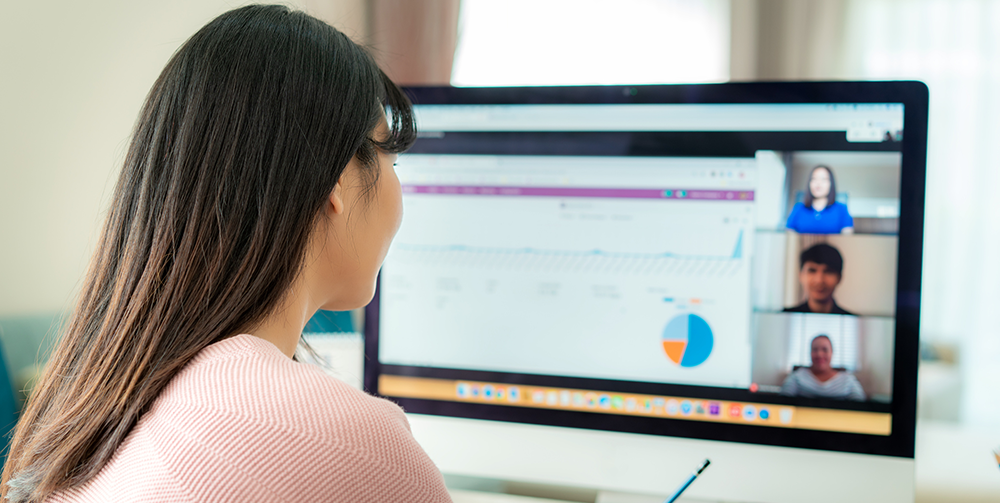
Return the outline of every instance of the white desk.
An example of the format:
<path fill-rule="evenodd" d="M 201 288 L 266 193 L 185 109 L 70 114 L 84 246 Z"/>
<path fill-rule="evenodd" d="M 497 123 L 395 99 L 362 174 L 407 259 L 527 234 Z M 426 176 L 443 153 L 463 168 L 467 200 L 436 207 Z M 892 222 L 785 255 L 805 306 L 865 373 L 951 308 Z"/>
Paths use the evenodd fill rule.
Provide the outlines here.
<path fill-rule="evenodd" d="M 993 428 L 964 427 L 953 423 L 946 423 L 925 421 L 918 422 L 916 444 L 916 495 L 918 503 L 961 503 L 1000 502 L 1000 471 L 991 450 L 1000 447 L 1000 426 Z"/>
<path fill-rule="evenodd" d="M 1000 446 L 1000 428 L 985 428 L 965 427 L 952 423 L 924 421 L 918 424 L 916 444 L 916 503 L 1000 503 L 1000 470 L 991 451 Z M 470 491 L 457 490 L 452 493 L 455 503 L 559 503 L 567 500 L 537 498 Z M 663 499 L 637 496 L 633 499 L 634 503 L 657 503 Z M 703 503 L 699 500 L 682 500 L 686 503 Z"/>

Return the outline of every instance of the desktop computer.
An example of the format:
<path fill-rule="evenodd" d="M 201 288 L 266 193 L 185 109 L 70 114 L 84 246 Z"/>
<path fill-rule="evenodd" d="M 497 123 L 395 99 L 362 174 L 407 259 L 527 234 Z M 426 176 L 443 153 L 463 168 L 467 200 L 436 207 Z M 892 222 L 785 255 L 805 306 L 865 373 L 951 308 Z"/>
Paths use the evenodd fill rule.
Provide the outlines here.
<path fill-rule="evenodd" d="M 365 387 L 404 406 L 418 439 L 444 473 L 638 494 L 667 495 L 706 457 L 713 464 L 684 495 L 706 501 L 913 501 L 913 464 L 927 113 L 927 88 L 918 82 L 842 82 L 531 88 L 410 88 L 420 139 L 396 164 L 404 199 L 404 220 L 381 270 L 377 292 L 365 315 Z"/>

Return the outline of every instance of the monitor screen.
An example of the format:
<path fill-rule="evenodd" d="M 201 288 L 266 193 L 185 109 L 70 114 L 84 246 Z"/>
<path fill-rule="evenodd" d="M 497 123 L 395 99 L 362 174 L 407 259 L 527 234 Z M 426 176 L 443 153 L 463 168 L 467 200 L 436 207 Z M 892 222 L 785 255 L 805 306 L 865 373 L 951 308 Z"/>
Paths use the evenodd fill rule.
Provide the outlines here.
<path fill-rule="evenodd" d="M 907 171 L 905 147 L 910 140 L 905 101 L 771 100 L 714 99 L 711 89 L 695 100 L 678 98 L 678 86 L 558 90 L 412 89 L 420 138 L 395 166 L 403 190 L 404 220 L 382 268 L 377 298 L 369 310 L 367 387 L 419 413 L 912 457 L 913 405 L 919 286 L 921 203 L 901 195 L 901 190 L 923 190 L 923 167 Z"/>

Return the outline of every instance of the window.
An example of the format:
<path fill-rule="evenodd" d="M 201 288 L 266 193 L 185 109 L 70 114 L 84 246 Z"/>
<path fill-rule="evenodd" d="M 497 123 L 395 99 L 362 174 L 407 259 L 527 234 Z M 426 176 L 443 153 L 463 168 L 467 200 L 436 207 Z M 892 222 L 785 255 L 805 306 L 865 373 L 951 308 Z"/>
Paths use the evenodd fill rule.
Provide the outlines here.
<path fill-rule="evenodd" d="M 994 192 L 1000 184 L 1000 152 L 994 147 L 1000 136 L 1000 42 L 1000 3 L 987 0 L 944 1 L 924 0 L 856 0 L 848 4 L 844 77 L 872 79 L 920 79 L 930 88 L 924 261 L 921 332 L 924 340 L 953 342 L 959 345 L 964 385 L 961 419 L 967 423 L 996 424 L 1000 411 L 995 389 L 1000 385 L 1000 347 L 995 312 L 1000 300 L 1000 225 Z"/>
<path fill-rule="evenodd" d="M 458 42 L 452 76 L 452 85 L 473 86 L 631 84 L 725 81 L 729 76 L 729 0 L 620 0 L 613 2 L 598 0 L 462 0 Z"/>

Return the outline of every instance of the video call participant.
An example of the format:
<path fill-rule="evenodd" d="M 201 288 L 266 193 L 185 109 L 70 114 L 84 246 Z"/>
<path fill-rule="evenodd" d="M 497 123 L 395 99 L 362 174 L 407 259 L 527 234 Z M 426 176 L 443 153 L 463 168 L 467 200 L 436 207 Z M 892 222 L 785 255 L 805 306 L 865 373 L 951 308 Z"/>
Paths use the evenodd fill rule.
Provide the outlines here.
<path fill-rule="evenodd" d="M 835 301 L 833 295 L 842 278 L 843 259 L 839 251 L 829 244 L 822 243 L 812 246 L 803 252 L 800 257 L 800 265 L 799 280 L 803 290 L 806 294 L 806 301 L 795 307 L 785 308 L 783 312 L 849 315 L 855 314 L 841 308 Z"/>
<path fill-rule="evenodd" d="M 823 165 L 819 165 L 813 168 L 807 185 L 803 202 L 795 204 L 787 220 L 786 227 L 799 233 L 810 234 L 853 234 L 853 219 L 850 215 L 846 205 L 836 201 L 836 185 L 834 176 L 830 167 Z"/>
<path fill-rule="evenodd" d="M 831 365 L 833 351 L 831 339 L 826 335 L 818 335 L 811 341 L 811 366 L 800 368 L 792 372 L 784 381 L 781 393 L 785 395 L 813 398 L 828 398 L 860 401 L 864 401 L 866 397 L 863 388 L 855 376 L 847 372 L 834 369 Z"/>

